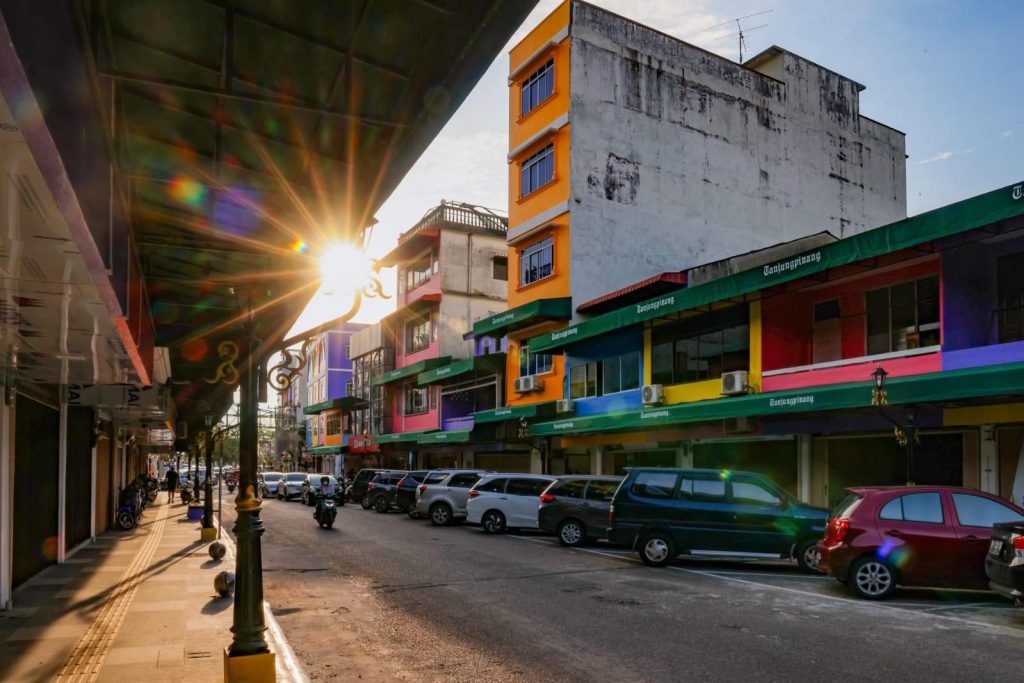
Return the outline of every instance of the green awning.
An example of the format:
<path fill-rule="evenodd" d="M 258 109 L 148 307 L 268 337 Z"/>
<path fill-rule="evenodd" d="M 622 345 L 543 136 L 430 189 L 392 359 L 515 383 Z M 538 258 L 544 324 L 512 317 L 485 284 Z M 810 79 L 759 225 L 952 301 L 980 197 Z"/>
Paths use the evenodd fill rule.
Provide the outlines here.
<path fill-rule="evenodd" d="M 437 431 L 421 435 L 416 441 L 420 444 L 459 443 L 468 443 L 471 439 L 472 430 L 453 430 L 451 431 Z"/>
<path fill-rule="evenodd" d="M 379 376 L 373 378 L 371 383 L 375 386 L 390 383 L 408 377 L 416 375 L 440 366 L 449 364 L 451 361 L 451 356 L 445 356 L 437 358 L 428 359 L 390 371 Z"/>
<path fill-rule="evenodd" d="M 476 322 L 473 326 L 473 337 L 490 336 L 503 336 L 509 329 L 546 320 L 557 320 L 568 319 L 572 317 L 572 309 L 571 298 L 554 298 L 550 299 L 539 299 Z"/>
<path fill-rule="evenodd" d="M 373 436 L 373 444 L 384 444 L 408 442 L 415 442 L 423 435 L 431 432 L 434 430 L 420 430 L 398 433 L 378 434 Z"/>
<path fill-rule="evenodd" d="M 924 213 L 771 263 L 690 288 L 653 298 L 529 340 L 530 352 L 547 352 L 618 329 L 709 304 L 744 296 L 778 284 L 798 279 L 844 265 L 908 248 L 937 239 L 1024 215 L 1024 198 L 1018 185 L 1010 186 Z"/>
<path fill-rule="evenodd" d="M 308 415 L 318 414 L 327 410 L 335 409 L 350 408 L 367 403 L 363 400 L 352 396 L 346 396 L 319 403 L 304 407 L 302 413 Z"/>
<path fill-rule="evenodd" d="M 426 385 L 439 382 L 474 371 L 489 372 L 503 372 L 505 367 L 506 353 L 496 353 L 476 357 L 461 359 L 419 374 L 417 378 L 418 385 Z"/>
<path fill-rule="evenodd" d="M 872 381 L 866 381 L 709 400 L 616 413 L 570 418 L 535 424 L 531 428 L 531 435 L 548 436 L 563 434 L 581 434 L 662 427 L 736 417 L 769 417 L 779 415 L 847 409 L 871 409 Z M 931 403 L 962 399 L 1002 396 L 1024 396 L 1024 362 L 893 378 L 886 383 L 889 405 Z"/>
<path fill-rule="evenodd" d="M 309 448 L 308 453 L 312 455 L 321 455 L 338 454 L 346 451 L 347 449 L 345 446 L 339 444 L 335 445 L 331 445 Z"/>
<path fill-rule="evenodd" d="M 548 417 L 554 414 L 555 402 L 550 401 L 540 403 L 498 408 L 474 413 L 474 424 L 498 422 L 523 418 Z"/>

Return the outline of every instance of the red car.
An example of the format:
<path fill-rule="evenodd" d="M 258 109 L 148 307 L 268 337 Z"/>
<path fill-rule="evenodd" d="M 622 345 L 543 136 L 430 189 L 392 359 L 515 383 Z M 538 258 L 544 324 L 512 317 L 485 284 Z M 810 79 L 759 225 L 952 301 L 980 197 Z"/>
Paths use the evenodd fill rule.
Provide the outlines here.
<path fill-rule="evenodd" d="M 1024 510 L 995 496 L 972 489 L 952 487 L 904 486 L 900 487 L 859 487 L 847 489 L 848 494 L 835 508 L 826 528 L 825 537 L 816 544 L 820 554 L 819 568 L 849 587 L 855 595 L 868 599 L 884 599 L 892 593 L 897 585 L 984 589 L 988 587 L 984 564 L 994 523 L 1024 520 Z"/>

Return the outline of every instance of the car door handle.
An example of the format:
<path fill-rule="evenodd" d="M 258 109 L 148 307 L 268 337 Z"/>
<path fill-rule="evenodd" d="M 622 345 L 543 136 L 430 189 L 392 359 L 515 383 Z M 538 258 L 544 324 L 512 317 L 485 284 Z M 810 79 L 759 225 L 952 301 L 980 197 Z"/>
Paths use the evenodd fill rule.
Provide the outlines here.
<path fill-rule="evenodd" d="M 508 500 L 508 498 L 503 496 L 498 498 L 501 500 Z"/>
<path fill-rule="evenodd" d="M 964 539 L 969 543 L 977 543 L 985 540 L 985 539 L 973 535 L 969 535 Z"/>
<path fill-rule="evenodd" d="M 885 532 L 885 535 L 896 537 L 901 537 L 904 535 L 902 531 L 896 530 L 889 530 Z"/>

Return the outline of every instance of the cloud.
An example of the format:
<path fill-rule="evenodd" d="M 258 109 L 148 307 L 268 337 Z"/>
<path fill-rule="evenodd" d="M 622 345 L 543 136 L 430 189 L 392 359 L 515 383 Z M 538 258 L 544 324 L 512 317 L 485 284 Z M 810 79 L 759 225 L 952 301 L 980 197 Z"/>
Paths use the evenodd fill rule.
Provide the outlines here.
<path fill-rule="evenodd" d="M 920 165 L 946 161 L 947 160 L 953 157 L 972 153 L 974 151 L 973 147 L 958 151 L 943 151 L 925 159 L 913 163 L 916 165 Z"/>
<path fill-rule="evenodd" d="M 1001 135 L 1002 138 L 1007 138 L 1013 135 L 1015 130 L 1011 128 L 1003 132 Z"/>

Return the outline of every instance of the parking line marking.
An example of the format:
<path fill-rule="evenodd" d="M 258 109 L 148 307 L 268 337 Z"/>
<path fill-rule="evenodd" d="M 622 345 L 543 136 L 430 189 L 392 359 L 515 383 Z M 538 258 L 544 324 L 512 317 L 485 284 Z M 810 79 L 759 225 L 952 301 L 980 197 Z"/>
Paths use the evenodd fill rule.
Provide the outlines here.
<path fill-rule="evenodd" d="M 906 613 L 924 611 L 905 608 L 892 603 L 885 604 L 817 593 L 796 588 L 780 586 L 753 581 L 733 576 L 717 574 L 708 571 L 691 569 L 669 565 L 667 568 L 679 572 L 695 574 L 715 579 L 737 583 L 759 588 L 764 588 L 832 601 L 845 603 L 868 609 L 874 609 L 882 611 Z M 1024 630 L 931 612 L 927 615 L 933 619 L 939 619 L 965 625 L 975 626 L 1008 634 L 1016 638 L 1024 638 Z M 640 563 L 639 559 L 631 558 L 586 548 L 571 548 L 569 549 L 635 563 Z"/>

